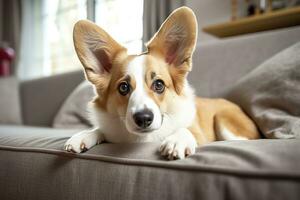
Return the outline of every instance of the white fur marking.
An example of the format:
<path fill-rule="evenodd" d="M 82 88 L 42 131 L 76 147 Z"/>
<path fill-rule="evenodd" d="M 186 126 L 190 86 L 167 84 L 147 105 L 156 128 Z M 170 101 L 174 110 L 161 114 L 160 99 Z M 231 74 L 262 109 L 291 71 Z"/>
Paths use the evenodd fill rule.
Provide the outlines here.
<path fill-rule="evenodd" d="M 239 136 L 237 136 L 226 128 L 224 126 L 221 130 L 220 135 L 223 141 L 224 140 L 247 140 L 247 138 Z"/>
<path fill-rule="evenodd" d="M 68 151 L 73 151 L 77 153 L 79 153 L 86 149 L 89 149 L 95 145 L 101 143 L 103 140 L 103 136 L 99 131 L 99 129 L 94 129 L 90 130 L 85 130 L 78 133 L 74 135 L 70 138 L 67 141 L 64 146 L 64 149 Z"/>
<path fill-rule="evenodd" d="M 163 156 L 167 156 L 167 158 L 171 160 L 176 159 L 184 159 L 187 154 L 190 155 L 195 153 L 195 150 L 197 146 L 197 143 L 194 137 L 191 132 L 187 129 L 183 128 L 178 130 L 173 134 L 167 137 L 162 143 L 159 150 Z"/>
<path fill-rule="evenodd" d="M 160 128 L 162 119 L 161 117 L 161 113 L 159 108 L 153 100 L 149 97 L 145 91 L 145 66 L 145 56 L 141 55 L 132 60 L 129 64 L 127 73 L 134 78 L 136 83 L 136 87 L 134 91 L 132 93 L 129 100 L 126 116 L 126 125 L 127 129 L 136 134 L 135 130 L 137 127 L 133 119 L 133 114 L 146 108 L 152 111 L 154 115 L 154 118 L 152 123 L 149 128 L 150 129 L 155 130 L 159 128 Z"/>

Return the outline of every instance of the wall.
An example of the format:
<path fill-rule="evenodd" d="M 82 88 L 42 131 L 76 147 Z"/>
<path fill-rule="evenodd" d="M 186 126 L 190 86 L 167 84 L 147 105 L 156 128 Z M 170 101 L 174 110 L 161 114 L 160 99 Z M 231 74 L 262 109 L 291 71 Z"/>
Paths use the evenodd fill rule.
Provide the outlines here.
<path fill-rule="evenodd" d="M 198 36 L 198 42 L 210 41 L 214 40 L 218 40 L 219 39 L 215 37 L 205 33 L 202 31 L 202 27 L 218 23 L 225 22 L 229 21 L 231 17 L 231 0 L 186 0 L 187 6 L 194 10 L 195 13 L 197 17 L 199 27 L 197 28 L 199 29 Z M 245 6 L 243 2 L 246 2 L 241 0 L 239 2 L 239 7 Z"/>

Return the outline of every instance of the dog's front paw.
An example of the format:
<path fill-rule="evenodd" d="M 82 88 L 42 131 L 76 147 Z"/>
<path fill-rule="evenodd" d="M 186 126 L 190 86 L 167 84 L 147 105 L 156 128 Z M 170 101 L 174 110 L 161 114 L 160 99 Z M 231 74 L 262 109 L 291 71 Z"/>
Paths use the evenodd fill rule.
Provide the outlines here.
<path fill-rule="evenodd" d="M 73 136 L 69 139 L 68 139 L 64 146 L 64 149 L 69 152 L 80 153 L 86 151 L 88 149 L 86 145 L 86 143 L 83 138 Z"/>
<path fill-rule="evenodd" d="M 86 151 L 95 145 L 101 143 L 103 140 L 101 136 L 103 136 L 96 130 L 92 130 L 90 131 L 83 131 L 74 135 L 69 139 L 67 141 L 64 146 L 64 150 L 65 150 L 69 152 L 80 153 Z"/>
<path fill-rule="evenodd" d="M 179 159 L 184 159 L 185 157 L 195 153 L 195 150 L 197 146 L 197 143 L 194 137 L 188 129 L 180 129 L 170 136 L 165 139 L 162 143 L 159 149 L 161 155 L 166 157 L 170 160 Z"/>

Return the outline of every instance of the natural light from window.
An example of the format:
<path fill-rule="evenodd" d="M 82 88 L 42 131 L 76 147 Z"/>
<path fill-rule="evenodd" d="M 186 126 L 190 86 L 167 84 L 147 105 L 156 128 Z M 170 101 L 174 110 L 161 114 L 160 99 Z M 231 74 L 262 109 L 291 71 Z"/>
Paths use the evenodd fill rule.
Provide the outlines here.
<path fill-rule="evenodd" d="M 86 6 L 86 1 L 82 0 L 47 0 L 46 6 L 45 25 L 45 48 L 46 52 L 45 53 L 44 74 L 49 75 L 67 71 L 70 71 L 80 67 L 81 65 L 75 53 L 73 46 L 73 40 L 72 35 L 73 25 L 80 19 L 84 19 L 87 17 Z"/>
<path fill-rule="evenodd" d="M 81 19 L 86 19 L 89 13 L 87 13 L 87 2 L 92 0 L 31 0 L 24 9 L 25 17 L 23 20 L 23 26 L 19 72 L 20 79 L 28 79 L 41 76 L 46 76 L 69 71 L 80 69 L 81 65 L 74 49 L 72 34 L 74 24 Z M 128 48 L 129 53 L 140 53 L 142 49 L 142 28 L 143 6 L 143 0 L 95 0 L 95 22 L 103 28 L 119 42 Z"/>
<path fill-rule="evenodd" d="M 140 53 L 142 49 L 142 36 L 143 32 L 142 28 L 143 8 L 143 0 L 96 0 L 96 6 L 95 21 L 110 34 L 112 35 L 114 39 L 122 44 L 128 48 L 128 52 L 132 54 Z"/>

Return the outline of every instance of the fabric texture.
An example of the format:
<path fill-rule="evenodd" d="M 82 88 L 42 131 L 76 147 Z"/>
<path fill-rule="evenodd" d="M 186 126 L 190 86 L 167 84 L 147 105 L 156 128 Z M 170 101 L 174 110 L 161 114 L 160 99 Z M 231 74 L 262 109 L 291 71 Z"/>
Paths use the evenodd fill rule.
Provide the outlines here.
<path fill-rule="evenodd" d="M 163 0 L 165 1 L 157 0 L 153 0 L 149 1 L 144 1 L 143 26 L 143 41 L 144 43 L 148 42 L 151 38 L 156 32 L 164 21 L 169 15 L 175 9 L 185 5 L 185 0 Z"/>
<path fill-rule="evenodd" d="M 160 143 L 110 144 L 106 143 L 98 145 L 86 152 L 81 154 L 66 153 L 61 149 L 66 141 L 76 130 L 6 126 L 0 126 L 0 199 L 70 199 L 74 200 L 79 199 L 146 199 L 170 199 L 174 200 L 179 199 L 236 199 L 240 200 L 249 199 L 298 199 L 300 194 L 300 156 L 300 140 L 294 139 L 285 140 L 279 139 L 240 141 L 229 141 L 215 142 L 198 148 L 197 153 L 183 160 L 171 161 L 164 160 L 157 152 Z"/>
<path fill-rule="evenodd" d="M 0 78 L 0 124 L 17 124 L 17 125 L 22 123 L 22 122 L 19 93 L 19 86 L 17 78 L 13 77 L 9 77 L 5 78 Z"/>
<path fill-rule="evenodd" d="M 228 98 L 238 104 L 254 119 L 262 133 L 268 138 L 300 138 L 300 42 L 279 53 L 262 64 L 246 76 L 241 79 L 228 95 Z"/>
<path fill-rule="evenodd" d="M 88 103 L 92 100 L 95 95 L 92 85 L 87 81 L 84 81 L 74 90 L 63 104 L 61 108 L 57 114 L 54 119 L 53 126 L 55 128 L 79 128 L 83 129 L 91 127 L 91 123 L 89 122 L 88 109 Z"/>

